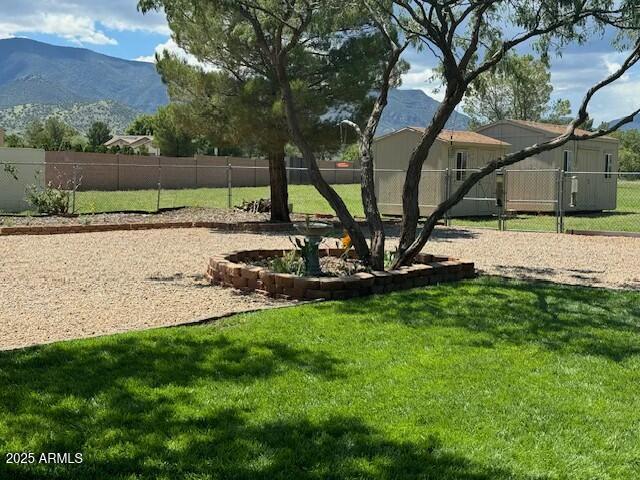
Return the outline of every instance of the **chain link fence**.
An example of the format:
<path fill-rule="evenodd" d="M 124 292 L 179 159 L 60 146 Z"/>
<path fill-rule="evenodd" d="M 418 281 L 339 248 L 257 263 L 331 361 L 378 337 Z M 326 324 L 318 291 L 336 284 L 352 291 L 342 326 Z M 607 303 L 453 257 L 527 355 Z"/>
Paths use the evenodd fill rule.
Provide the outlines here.
<path fill-rule="evenodd" d="M 565 172 L 557 169 L 539 170 L 509 170 L 485 177 L 445 217 L 443 222 L 450 226 L 525 231 L 560 232 L 575 231 L 640 233 L 640 172 Z M 233 165 L 205 165 L 149 164 L 151 162 L 120 164 L 114 180 L 110 164 L 73 163 L 47 164 L 46 184 L 68 194 L 69 213 L 79 215 L 121 212 L 153 212 L 186 207 L 231 209 L 244 203 L 270 198 L 268 167 Z M 422 170 L 419 192 L 420 214 L 426 216 L 444 199 L 453 193 L 466 178 L 477 170 L 469 169 L 461 170 Z M 289 202 L 293 213 L 332 215 L 333 211 L 326 201 L 309 182 L 306 167 L 288 167 L 287 173 L 289 180 Z M 384 216 L 395 217 L 402 215 L 402 191 L 406 174 L 404 170 L 380 169 L 375 171 L 377 196 L 380 210 Z M 363 217 L 358 170 L 351 168 L 320 169 L 324 177 L 334 188 L 355 216 Z M 36 211 L 23 211 L 23 215 L 36 215 Z"/>

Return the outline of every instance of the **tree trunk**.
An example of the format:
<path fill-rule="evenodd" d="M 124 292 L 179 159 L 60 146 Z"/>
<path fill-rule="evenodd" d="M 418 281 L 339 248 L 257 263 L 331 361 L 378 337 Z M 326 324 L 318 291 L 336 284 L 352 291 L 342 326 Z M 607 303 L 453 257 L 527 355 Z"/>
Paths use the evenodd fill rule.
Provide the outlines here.
<path fill-rule="evenodd" d="M 271 216 L 270 218 L 272 222 L 290 222 L 290 214 L 288 204 L 288 184 L 286 168 L 284 148 L 277 150 L 268 154 L 269 166 L 270 189 L 271 207 Z"/>
<path fill-rule="evenodd" d="M 324 197 L 335 212 L 344 227 L 347 231 L 358 256 L 367 265 L 370 261 L 370 251 L 365 236 L 342 199 L 326 180 L 322 176 L 313 149 L 301 129 L 294 97 L 286 69 L 286 56 L 278 55 L 275 62 L 276 73 L 280 84 L 287 122 L 292 140 L 302 153 L 303 158 L 306 162 L 310 181 L 319 193 Z"/>
<path fill-rule="evenodd" d="M 446 96 L 423 135 L 420 142 L 413 151 L 410 158 L 403 187 L 403 214 L 399 250 L 401 255 L 415 240 L 418 227 L 419 215 L 419 204 L 418 199 L 422 168 L 431 148 L 462 97 L 448 92 Z"/>
<path fill-rule="evenodd" d="M 369 264 L 374 270 L 384 270 L 385 236 L 384 226 L 379 209 L 375 192 L 375 175 L 372 150 L 373 139 L 383 113 L 388 101 L 388 94 L 391 82 L 391 78 L 402 53 L 408 45 L 398 46 L 389 38 L 392 50 L 382 78 L 381 86 L 364 131 L 361 131 L 357 124 L 347 120 L 341 122 L 352 126 L 359 135 L 359 153 L 361 164 L 361 198 L 371 237 L 370 259 Z"/>
<path fill-rule="evenodd" d="M 374 176 L 373 160 L 371 152 L 371 143 L 365 140 L 361 144 L 360 148 L 361 168 L 361 195 L 371 237 L 370 258 L 369 264 L 373 270 L 384 270 L 385 233 L 383 224 L 375 195 Z"/>

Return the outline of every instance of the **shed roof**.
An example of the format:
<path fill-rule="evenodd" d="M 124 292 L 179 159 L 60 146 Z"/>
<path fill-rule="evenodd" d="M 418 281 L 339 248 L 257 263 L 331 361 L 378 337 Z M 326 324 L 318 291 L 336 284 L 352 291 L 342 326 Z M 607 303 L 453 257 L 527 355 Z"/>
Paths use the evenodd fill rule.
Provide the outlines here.
<path fill-rule="evenodd" d="M 470 144 L 487 145 L 508 146 L 508 143 L 476 132 L 468 131 L 453 130 L 443 129 L 438 135 L 437 139 L 446 142 L 463 143 Z M 408 127 L 419 132 L 424 134 L 425 128 L 419 127 Z"/>
<path fill-rule="evenodd" d="M 119 141 L 126 143 L 128 145 L 133 146 L 142 143 L 148 143 L 153 141 L 153 137 L 145 135 L 140 136 L 136 135 L 114 135 L 111 139 L 104 143 L 105 146 L 109 146 Z"/>
<path fill-rule="evenodd" d="M 502 123 L 510 123 L 556 135 L 561 135 L 565 133 L 568 125 L 554 124 L 541 122 L 521 120 L 514 120 L 510 119 L 496 122 L 491 125 L 496 125 Z M 594 133 L 583 129 L 576 128 L 574 132 L 578 135 L 586 135 Z M 608 136 L 603 136 L 599 139 L 616 140 L 614 137 Z M 478 130 L 482 130 L 490 125 L 480 128 Z"/>
<path fill-rule="evenodd" d="M 494 146 L 509 146 L 509 143 L 490 137 L 481 134 L 476 132 L 468 131 L 451 130 L 443 129 L 439 134 L 437 138 L 439 140 L 447 143 L 454 142 L 452 143 L 481 145 Z M 395 131 L 394 131 L 376 138 L 376 142 L 380 140 L 406 130 L 414 131 L 423 134 L 426 128 L 421 127 L 406 127 Z"/>

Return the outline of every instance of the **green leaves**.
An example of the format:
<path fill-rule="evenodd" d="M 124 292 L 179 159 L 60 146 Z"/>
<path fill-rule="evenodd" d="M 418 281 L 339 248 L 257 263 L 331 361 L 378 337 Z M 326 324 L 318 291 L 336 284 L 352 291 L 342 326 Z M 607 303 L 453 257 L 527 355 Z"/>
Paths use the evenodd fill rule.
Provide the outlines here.
<path fill-rule="evenodd" d="M 539 121 L 549 109 L 550 95 L 553 89 L 548 67 L 543 61 L 535 59 L 532 55 L 520 56 L 512 53 L 506 57 L 494 70 L 486 73 L 475 80 L 467 91 L 467 95 L 463 110 L 472 118 L 472 122 L 477 125 L 493 122 L 509 118 L 514 119 Z M 552 111 L 559 116 L 570 114 L 570 110 L 565 103 L 557 104 L 558 109 Z"/>

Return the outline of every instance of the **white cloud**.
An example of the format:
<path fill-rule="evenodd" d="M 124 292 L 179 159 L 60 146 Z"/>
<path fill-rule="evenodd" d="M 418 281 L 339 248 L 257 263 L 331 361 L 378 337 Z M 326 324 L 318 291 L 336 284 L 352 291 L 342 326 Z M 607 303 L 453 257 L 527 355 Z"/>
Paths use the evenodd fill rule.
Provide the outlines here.
<path fill-rule="evenodd" d="M 96 23 L 87 17 L 79 17 L 68 14 L 48 13 L 37 14 L 21 19 L 21 23 L 12 23 L 0 20 L 0 38 L 7 38 L 12 37 L 19 33 L 37 33 L 55 35 L 75 43 L 80 44 L 107 45 L 106 44 L 114 45 L 118 42 L 110 37 L 96 27 Z"/>
<path fill-rule="evenodd" d="M 626 53 L 613 51 L 603 52 L 592 52 L 587 49 L 580 52 L 568 54 L 558 60 L 552 67 L 552 83 L 554 87 L 554 98 L 568 98 L 575 110 L 590 87 L 618 69 L 626 57 Z M 640 108 L 640 66 L 635 66 L 612 84 L 602 89 L 590 102 L 589 112 L 596 122 L 607 121 L 626 115 L 636 108 Z"/>
<path fill-rule="evenodd" d="M 155 63 L 155 55 L 149 55 L 147 56 L 140 56 L 133 59 L 136 61 L 150 63 Z"/>
<path fill-rule="evenodd" d="M 136 61 L 140 61 L 154 63 L 155 61 L 155 53 L 160 55 L 164 52 L 166 52 L 181 59 L 186 61 L 188 64 L 201 67 L 206 71 L 212 71 L 216 69 L 213 65 L 199 61 L 196 57 L 186 51 L 176 44 L 173 39 L 170 39 L 165 42 L 157 45 L 152 55 L 142 56 L 135 58 Z"/>
<path fill-rule="evenodd" d="M 625 116 L 640 108 L 640 74 L 629 76 L 626 80 L 621 80 L 606 87 L 597 94 L 591 102 L 590 114 L 598 121 L 602 120 L 608 121 Z"/>
<path fill-rule="evenodd" d="M 44 0 L 2 0 L 2 12 L 0 18 L 0 39 L 24 34 L 35 33 L 55 35 L 78 44 L 117 44 L 116 40 L 108 36 L 104 28 L 120 31 L 142 31 L 168 35 L 169 29 L 163 12 L 151 12 L 145 15 L 137 11 L 137 0 L 114 0 L 106 1 L 84 0 L 64 0 L 60 1 Z"/>
<path fill-rule="evenodd" d="M 440 81 L 434 80 L 434 69 L 429 67 L 424 67 L 419 65 L 413 66 L 411 68 L 407 73 L 402 76 L 402 89 L 420 89 L 433 98 L 440 101 L 445 97 L 441 87 Z"/>

